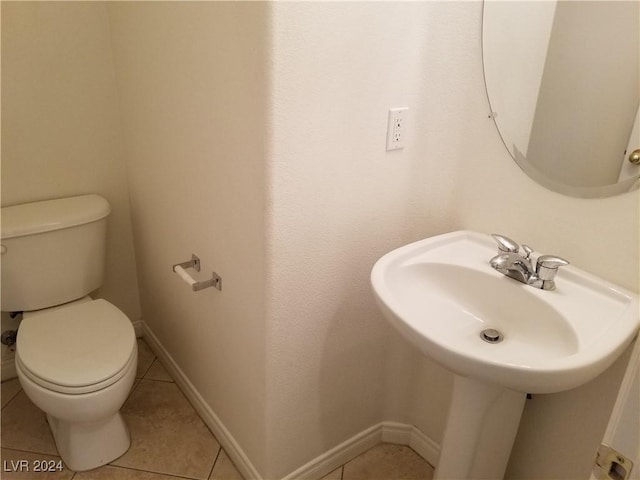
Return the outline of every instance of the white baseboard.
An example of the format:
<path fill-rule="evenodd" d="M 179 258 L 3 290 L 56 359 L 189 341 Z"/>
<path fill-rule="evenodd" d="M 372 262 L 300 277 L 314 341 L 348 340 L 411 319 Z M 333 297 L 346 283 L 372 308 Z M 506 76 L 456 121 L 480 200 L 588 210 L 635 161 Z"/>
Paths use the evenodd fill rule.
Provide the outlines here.
<path fill-rule="evenodd" d="M 388 443 L 409 446 L 419 455 L 432 465 L 436 465 L 439 454 L 439 446 L 432 440 L 414 426 L 395 422 L 382 422 L 361 432 L 302 466 L 286 476 L 283 480 L 294 480 L 303 479 L 316 480 L 331 472 L 379 443 Z"/>
<path fill-rule="evenodd" d="M 318 479 L 329 473 L 342 465 L 352 459 L 376 445 L 382 442 L 382 435 L 381 424 L 371 427 L 359 433 L 342 443 L 317 457 L 284 477 L 283 480 L 289 480 Z"/>
<path fill-rule="evenodd" d="M 381 424 L 382 432 L 382 442 L 409 446 L 420 456 L 433 466 L 437 465 L 440 452 L 440 446 L 416 427 L 411 425 L 394 422 L 384 422 Z"/>
<path fill-rule="evenodd" d="M 134 321 L 132 321 L 133 328 L 134 327 L 136 338 L 140 338 L 144 336 L 145 335 L 144 330 L 144 324 L 143 322 L 141 319 Z"/>
<path fill-rule="evenodd" d="M 429 463 L 436 466 L 439 455 L 439 445 L 414 426 L 395 422 L 381 422 L 357 434 L 285 476 L 282 480 L 317 480 L 381 442 L 408 446 Z M 240 446 L 219 418 L 208 405 L 146 324 L 141 320 L 143 335 L 151 348 L 161 360 L 203 420 L 208 426 L 245 479 L 250 480 L 261 480 L 262 478 Z"/>

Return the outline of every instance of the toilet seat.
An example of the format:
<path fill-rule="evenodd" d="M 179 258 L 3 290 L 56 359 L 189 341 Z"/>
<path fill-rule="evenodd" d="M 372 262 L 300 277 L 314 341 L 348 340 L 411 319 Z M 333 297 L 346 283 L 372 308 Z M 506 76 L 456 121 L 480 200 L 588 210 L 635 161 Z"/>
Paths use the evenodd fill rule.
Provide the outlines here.
<path fill-rule="evenodd" d="M 106 388 L 112 385 L 125 376 L 135 363 L 136 364 L 137 357 L 134 351 L 124 368 L 123 368 L 113 376 L 102 381 L 92 384 L 76 387 L 69 387 L 50 382 L 42 378 L 37 376 L 27 368 L 21 360 L 19 355 L 16 355 L 15 361 L 17 370 L 30 380 L 44 388 L 56 392 L 64 394 L 77 395 L 81 394 L 92 393 Z"/>
<path fill-rule="evenodd" d="M 44 388 L 65 394 L 80 394 L 98 391 L 116 382 L 126 374 L 136 363 L 136 342 L 134 329 L 126 315 L 113 305 L 103 299 L 99 299 L 49 311 L 39 311 L 36 315 L 30 316 L 26 314 L 19 328 L 16 355 L 16 365 L 26 377 Z"/>

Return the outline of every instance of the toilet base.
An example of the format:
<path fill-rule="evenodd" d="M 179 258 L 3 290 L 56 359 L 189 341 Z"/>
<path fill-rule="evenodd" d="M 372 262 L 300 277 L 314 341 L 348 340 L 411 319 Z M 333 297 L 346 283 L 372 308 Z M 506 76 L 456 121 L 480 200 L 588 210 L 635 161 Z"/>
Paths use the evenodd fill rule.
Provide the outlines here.
<path fill-rule="evenodd" d="M 62 459 L 69 469 L 76 471 L 82 471 L 94 469 L 104 465 L 123 455 L 130 447 L 130 436 L 126 425 L 119 412 L 105 420 L 95 422 L 73 423 L 57 419 L 47 413 L 47 419 L 59 453 Z"/>

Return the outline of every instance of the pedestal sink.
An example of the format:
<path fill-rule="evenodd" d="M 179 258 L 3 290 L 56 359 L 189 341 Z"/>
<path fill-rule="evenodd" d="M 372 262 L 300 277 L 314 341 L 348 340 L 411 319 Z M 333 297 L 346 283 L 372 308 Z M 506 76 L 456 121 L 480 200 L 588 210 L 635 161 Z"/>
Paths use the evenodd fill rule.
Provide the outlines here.
<path fill-rule="evenodd" d="M 453 397 L 435 476 L 436 479 L 498 479 L 503 477 L 516 433 L 527 393 L 552 393 L 575 388 L 595 378 L 614 362 L 634 338 L 640 324 L 637 295 L 570 265 L 562 268 L 555 278 L 556 289 L 550 291 L 534 288 L 501 274 L 489 266 L 489 260 L 497 253 L 495 242 L 488 235 L 467 231 L 457 231 L 409 244 L 384 255 L 373 267 L 371 281 L 378 305 L 389 322 L 424 353 L 455 374 Z"/>

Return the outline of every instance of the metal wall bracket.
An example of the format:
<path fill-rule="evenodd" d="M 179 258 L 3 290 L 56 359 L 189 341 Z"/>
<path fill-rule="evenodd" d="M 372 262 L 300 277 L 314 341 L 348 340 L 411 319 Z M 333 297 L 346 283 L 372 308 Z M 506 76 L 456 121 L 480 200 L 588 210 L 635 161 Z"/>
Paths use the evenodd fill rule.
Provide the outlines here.
<path fill-rule="evenodd" d="M 176 267 L 180 267 L 184 269 L 191 268 L 192 268 L 199 272 L 201 270 L 200 263 L 200 259 L 194 254 L 192 254 L 191 259 L 191 260 L 173 265 L 173 269 L 174 273 L 176 271 Z"/>
<path fill-rule="evenodd" d="M 219 275 L 212 271 L 212 278 L 208 280 L 197 282 L 195 282 L 192 286 L 193 291 L 198 291 L 209 287 L 213 287 L 221 291 L 222 289 L 222 279 Z"/>
<path fill-rule="evenodd" d="M 212 286 L 220 291 L 222 290 L 222 278 L 215 272 L 212 273 L 212 278 L 202 281 L 197 281 L 184 269 L 191 268 L 197 271 L 201 271 L 200 259 L 192 253 L 191 260 L 173 265 L 173 272 L 178 273 L 182 280 L 191 286 L 193 291 L 199 291 Z"/>

